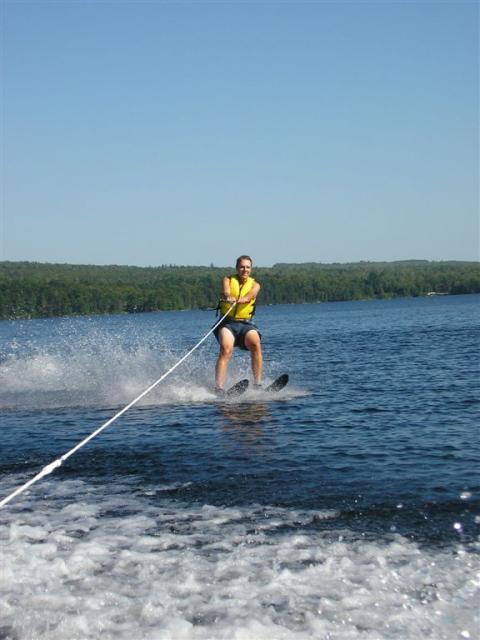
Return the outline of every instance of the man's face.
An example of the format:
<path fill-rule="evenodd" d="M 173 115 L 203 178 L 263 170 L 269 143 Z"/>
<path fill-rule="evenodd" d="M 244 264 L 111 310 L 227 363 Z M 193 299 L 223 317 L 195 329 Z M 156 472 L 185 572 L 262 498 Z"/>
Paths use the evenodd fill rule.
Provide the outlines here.
<path fill-rule="evenodd" d="M 240 280 L 246 280 L 250 275 L 252 268 L 251 262 L 250 261 L 246 259 L 242 259 L 239 263 L 237 267 L 237 274 Z"/>

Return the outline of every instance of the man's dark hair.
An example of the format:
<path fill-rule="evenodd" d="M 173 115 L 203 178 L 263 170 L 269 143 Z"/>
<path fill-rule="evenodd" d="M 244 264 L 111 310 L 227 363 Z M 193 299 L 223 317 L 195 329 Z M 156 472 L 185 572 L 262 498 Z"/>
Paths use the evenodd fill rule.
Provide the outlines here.
<path fill-rule="evenodd" d="M 251 257 L 247 255 L 242 255 L 238 257 L 236 261 L 236 267 L 237 269 L 239 265 L 242 260 L 249 260 L 251 264 L 252 265 L 253 265 L 253 261 Z"/>

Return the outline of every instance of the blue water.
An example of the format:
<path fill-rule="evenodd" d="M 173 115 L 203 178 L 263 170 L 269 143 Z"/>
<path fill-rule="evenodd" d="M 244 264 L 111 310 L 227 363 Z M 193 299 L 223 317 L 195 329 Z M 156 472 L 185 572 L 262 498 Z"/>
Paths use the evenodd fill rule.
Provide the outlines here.
<path fill-rule="evenodd" d="M 6 578 L 0 585 L 6 623 L 0 638 L 58 637 L 193 638 L 440 638 L 475 637 L 480 506 L 479 369 L 479 295 L 258 308 L 256 321 L 263 333 L 266 379 L 289 372 L 291 384 L 276 396 L 250 392 L 235 402 L 219 402 L 211 392 L 217 343 L 211 338 L 147 397 L 54 472 L 0 511 L 0 541 L 5 541 L 4 575 L 22 576 L 16 588 Z M 212 313 L 198 311 L 108 317 L 0 322 L 0 498 L 4 496 L 93 431 L 170 367 L 207 332 L 213 321 Z M 115 594 L 98 605 L 100 623 L 93 623 L 80 610 L 90 603 L 83 589 L 71 586 L 71 569 L 96 590 Z M 230 369 L 229 383 L 249 375 L 248 355 L 237 352 Z M 39 599 L 27 617 L 17 597 L 23 591 Z M 156 573 L 162 575 L 163 597 L 156 601 Z M 46 550 L 42 561 L 32 553 L 40 546 Z M 98 554 L 100 564 L 88 565 L 91 554 Z M 125 525 L 130 533 L 114 542 Z M 55 596 L 46 575 L 55 577 Z M 126 553 L 133 564 L 122 563 Z"/>

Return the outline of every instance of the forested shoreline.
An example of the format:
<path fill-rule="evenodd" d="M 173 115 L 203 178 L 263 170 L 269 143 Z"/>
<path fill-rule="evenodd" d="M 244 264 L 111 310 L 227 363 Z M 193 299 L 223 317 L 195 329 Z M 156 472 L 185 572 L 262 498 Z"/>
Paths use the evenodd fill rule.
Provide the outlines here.
<path fill-rule="evenodd" d="M 79 265 L 0 261 L 0 319 L 35 318 L 74 315 L 129 313 L 154 311 L 211 308 L 217 306 L 221 277 L 234 272 L 234 268 L 227 267 L 183 266 L 165 265 L 153 267 Z M 417 260 L 381 263 L 365 262 L 346 264 L 303 263 L 299 264 L 277 264 L 270 268 L 256 268 L 253 275 L 263 284 L 258 304 L 307 303 L 420 296 L 431 294 L 459 294 L 480 293 L 480 262 L 433 262 Z"/>

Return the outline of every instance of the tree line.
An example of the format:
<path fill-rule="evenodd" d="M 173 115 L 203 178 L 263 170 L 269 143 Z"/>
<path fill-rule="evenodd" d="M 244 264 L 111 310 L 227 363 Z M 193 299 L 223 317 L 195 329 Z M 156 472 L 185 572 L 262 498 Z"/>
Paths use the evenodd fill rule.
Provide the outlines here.
<path fill-rule="evenodd" d="M 146 312 L 150 311 L 213 308 L 217 305 L 222 276 L 234 272 L 233 268 L 162 265 L 158 267 L 108 266 L 80 265 L 0 261 L 0 319 L 31 318 L 76 315 Z M 303 263 L 299 264 L 279 263 L 270 268 L 256 268 L 254 276 L 263 284 L 258 304 L 307 303 L 382 298 L 422 296 L 430 293 L 443 294 L 467 294 L 480 292 L 480 262 L 459 262 L 400 261 L 383 263 L 367 262 L 344 264 Z"/>

